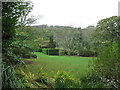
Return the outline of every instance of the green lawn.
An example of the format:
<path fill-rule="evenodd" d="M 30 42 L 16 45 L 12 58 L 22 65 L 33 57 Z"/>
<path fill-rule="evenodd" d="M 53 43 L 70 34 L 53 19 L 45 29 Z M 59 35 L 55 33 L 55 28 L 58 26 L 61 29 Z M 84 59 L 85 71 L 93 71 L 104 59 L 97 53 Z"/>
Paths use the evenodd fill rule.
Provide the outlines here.
<path fill-rule="evenodd" d="M 91 57 L 87 57 L 71 56 L 52 56 L 46 55 L 42 53 L 38 52 L 36 52 L 34 53 L 38 56 L 37 59 L 28 59 L 29 61 L 33 61 L 33 63 L 31 64 L 27 64 L 26 72 L 27 71 L 29 71 L 34 73 L 39 71 L 41 67 L 42 68 L 43 68 L 44 71 L 48 73 L 48 76 L 53 76 L 55 75 L 57 71 L 66 71 L 70 73 L 72 75 L 77 78 L 79 78 L 87 72 L 90 71 L 90 67 L 89 69 L 88 66 L 89 62 L 93 60 L 93 58 Z"/>

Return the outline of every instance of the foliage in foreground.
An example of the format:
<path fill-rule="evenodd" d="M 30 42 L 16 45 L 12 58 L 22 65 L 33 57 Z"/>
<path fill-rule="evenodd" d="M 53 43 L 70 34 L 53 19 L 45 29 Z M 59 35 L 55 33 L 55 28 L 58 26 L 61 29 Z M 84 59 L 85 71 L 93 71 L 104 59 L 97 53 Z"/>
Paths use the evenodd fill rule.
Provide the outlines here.
<path fill-rule="evenodd" d="M 117 44 L 114 44 L 110 45 L 111 46 L 101 48 L 102 51 L 99 53 L 99 56 L 97 60 L 96 61 L 95 60 L 93 64 L 94 68 L 93 71 L 96 75 L 97 77 L 101 78 L 101 82 L 102 80 L 107 86 L 112 87 L 118 88 L 120 84 L 120 70 L 119 72 L 120 68 L 120 61 L 118 49 L 118 45 Z"/>
<path fill-rule="evenodd" d="M 23 84 L 25 88 L 80 88 L 80 85 L 78 84 L 81 84 L 66 72 L 60 71 L 56 72 L 58 73 L 52 78 L 48 78 L 47 75 L 47 73 L 43 72 L 42 68 L 38 73 L 34 74 L 30 72 L 25 72 L 22 70 L 17 70 L 18 75 L 21 77 L 24 82 Z"/>
<path fill-rule="evenodd" d="M 27 15 L 28 15 L 32 8 L 32 6 L 31 2 L 2 2 L 2 62 L 3 60 L 2 65 L 2 88 L 20 88 L 24 87 L 22 83 L 22 81 L 16 74 L 15 70 L 14 70 L 17 64 L 20 65 L 21 63 L 20 56 L 19 56 L 14 53 L 13 52 L 13 47 L 11 45 L 15 40 L 16 33 L 16 29 L 22 22 L 23 21 L 24 23 L 24 19 L 25 21 Z"/>
<path fill-rule="evenodd" d="M 1 88 L 24 88 L 24 86 L 21 79 L 17 76 L 17 73 L 16 73 L 14 68 L 9 66 L 5 63 L 3 65 L 2 63 L 2 68 L 1 72 L 2 74 L 1 75 L 3 83 L 2 82 L 3 86 L 2 84 L 3 87 Z"/>
<path fill-rule="evenodd" d="M 54 87 L 57 88 L 80 88 L 80 85 L 78 84 L 81 84 L 70 75 L 66 72 L 62 71 L 58 71 L 56 75 L 54 77 L 55 84 Z"/>
<path fill-rule="evenodd" d="M 40 71 L 38 73 L 34 73 L 34 74 L 30 72 L 25 72 L 21 69 L 19 70 L 17 70 L 18 75 L 21 77 L 24 82 L 24 84 L 23 82 L 24 88 L 49 88 L 53 89 L 58 88 L 104 88 L 108 87 L 104 85 L 104 84 L 97 76 L 90 74 L 80 78 L 80 80 L 78 79 L 73 78 L 68 72 L 62 71 L 58 71 L 55 76 L 51 78 L 49 77 L 47 77 L 47 73 L 45 73 L 41 68 Z"/>
<path fill-rule="evenodd" d="M 109 87 L 119 88 L 120 86 L 120 24 L 119 26 L 120 21 L 120 17 L 118 16 L 112 16 L 114 17 L 107 18 L 99 21 L 97 27 L 95 34 L 97 34 L 94 37 L 94 45 L 98 53 L 98 58 L 97 60 L 93 62 L 93 71 L 97 77 L 99 77 L 101 80 L 103 82 Z"/>
<path fill-rule="evenodd" d="M 22 69 L 18 69 L 20 70 L 17 70 L 18 76 L 22 78 L 23 84 L 25 88 L 52 88 L 51 83 L 50 85 L 49 81 L 48 77 L 47 77 L 45 72 L 42 71 L 42 69 L 37 73 L 34 74 L 30 72 L 24 72 Z"/>
<path fill-rule="evenodd" d="M 90 73 L 84 76 L 85 77 L 80 78 L 81 84 L 80 83 L 81 88 L 107 88 L 107 87 L 101 80 L 98 76 L 95 75 L 97 74 Z"/>

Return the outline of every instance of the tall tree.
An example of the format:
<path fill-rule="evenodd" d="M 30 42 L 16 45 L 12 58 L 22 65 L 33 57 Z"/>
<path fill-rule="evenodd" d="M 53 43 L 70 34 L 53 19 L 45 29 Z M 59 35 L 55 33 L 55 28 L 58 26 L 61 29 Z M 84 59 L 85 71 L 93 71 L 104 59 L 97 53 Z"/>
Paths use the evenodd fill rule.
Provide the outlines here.
<path fill-rule="evenodd" d="M 3 44 L 4 46 L 2 47 L 8 47 L 8 45 L 12 42 L 16 32 L 15 28 L 16 29 L 18 25 L 18 22 L 22 22 L 21 23 L 25 22 L 26 14 L 27 16 L 29 12 L 30 12 L 32 7 L 30 5 L 31 2 L 2 2 L 2 32 L 3 38 L 2 36 L 3 40 Z M 22 19 L 25 19 L 20 21 L 20 18 L 25 16 L 25 18 Z"/>
<path fill-rule="evenodd" d="M 26 15 L 26 11 L 30 8 L 28 7 L 31 3 L 32 2 L 2 2 L 2 57 L 3 63 L 2 68 L 3 66 L 2 71 L 2 84 L 3 82 L 2 87 L 5 88 L 21 88 L 23 86 L 20 80 L 17 76 L 13 67 L 12 68 L 13 62 L 15 65 L 15 62 L 20 58 L 17 58 L 15 54 L 12 53 L 12 47 L 10 46 L 11 44 L 14 40 L 16 33 L 16 28 L 17 28 L 19 24 L 18 22 L 20 21 L 20 17 Z M 29 7 L 31 8 L 33 7 Z"/>
<path fill-rule="evenodd" d="M 55 48 L 56 44 L 55 46 L 55 41 L 53 39 L 53 35 L 50 36 L 49 45 L 50 48 Z"/>
<path fill-rule="evenodd" d="M 81 50 L 83 47 L 83 43 L 82 30 L 81 28 L 77 28 L 74 33 L 73 39 L 72 43 L 73 41 L 73 49 L 77 50 Z"/>
<path fill-rule="evenodd" d="M 96 37 L 93 39 L 96 39 L 96 44 L 97 42 L 102 44 L 103 43 L 107 43 L 105 44 L 109 43 L 110 45 L 110 43 L 118 41 L 120 36 L 120 30 L 118 28 L 118 23 L 120 19 L 120 17 L 116 16 L 112 16 L 112 17 L 100 20 L 97 25 L 96 32 L 95 30 L 96 33 L 94 37 Z"/>

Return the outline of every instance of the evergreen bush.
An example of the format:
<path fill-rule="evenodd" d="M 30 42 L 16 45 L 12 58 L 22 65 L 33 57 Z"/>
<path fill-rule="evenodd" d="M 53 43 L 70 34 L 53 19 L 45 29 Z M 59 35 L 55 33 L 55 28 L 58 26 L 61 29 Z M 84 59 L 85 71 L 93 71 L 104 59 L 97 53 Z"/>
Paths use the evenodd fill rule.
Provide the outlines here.
<path fill-rule="evenodd" d="M 80 50 L 79 52 L 79 56 L 88 57 L 92 57 L 97 55 L 93 52 L 88 50 Z"/>

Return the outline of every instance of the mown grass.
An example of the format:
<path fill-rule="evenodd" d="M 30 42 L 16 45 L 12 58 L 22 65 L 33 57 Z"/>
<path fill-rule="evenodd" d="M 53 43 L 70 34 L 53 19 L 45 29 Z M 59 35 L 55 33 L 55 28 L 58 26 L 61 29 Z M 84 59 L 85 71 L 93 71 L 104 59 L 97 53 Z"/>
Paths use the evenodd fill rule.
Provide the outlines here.
<path fill-rule="evenodd" d="M 46 55 L 42 53 L 38 52 L 35 52 L 36 56 L 37 54 L 37 59 L 29 59 L 27 60 L 34 62 L 31 64 L 27 64 L 27 69 L 26 67 L 25 71 L 29 71 L 34 73 L 38 72 L 41 68 L 46 72 L 49 74 L 47 75 L 51 77 L 55 75 L 57 71 L 64 71 L 68 72 L 76 78 L 79 78 L 84 75 L 89 71 L 90 71 L 90 68 L 88 66 L 89 62 L 93 60 L 93 58 L 91 57 L 87 57 L 71 56 L 52 56 Z"/>

